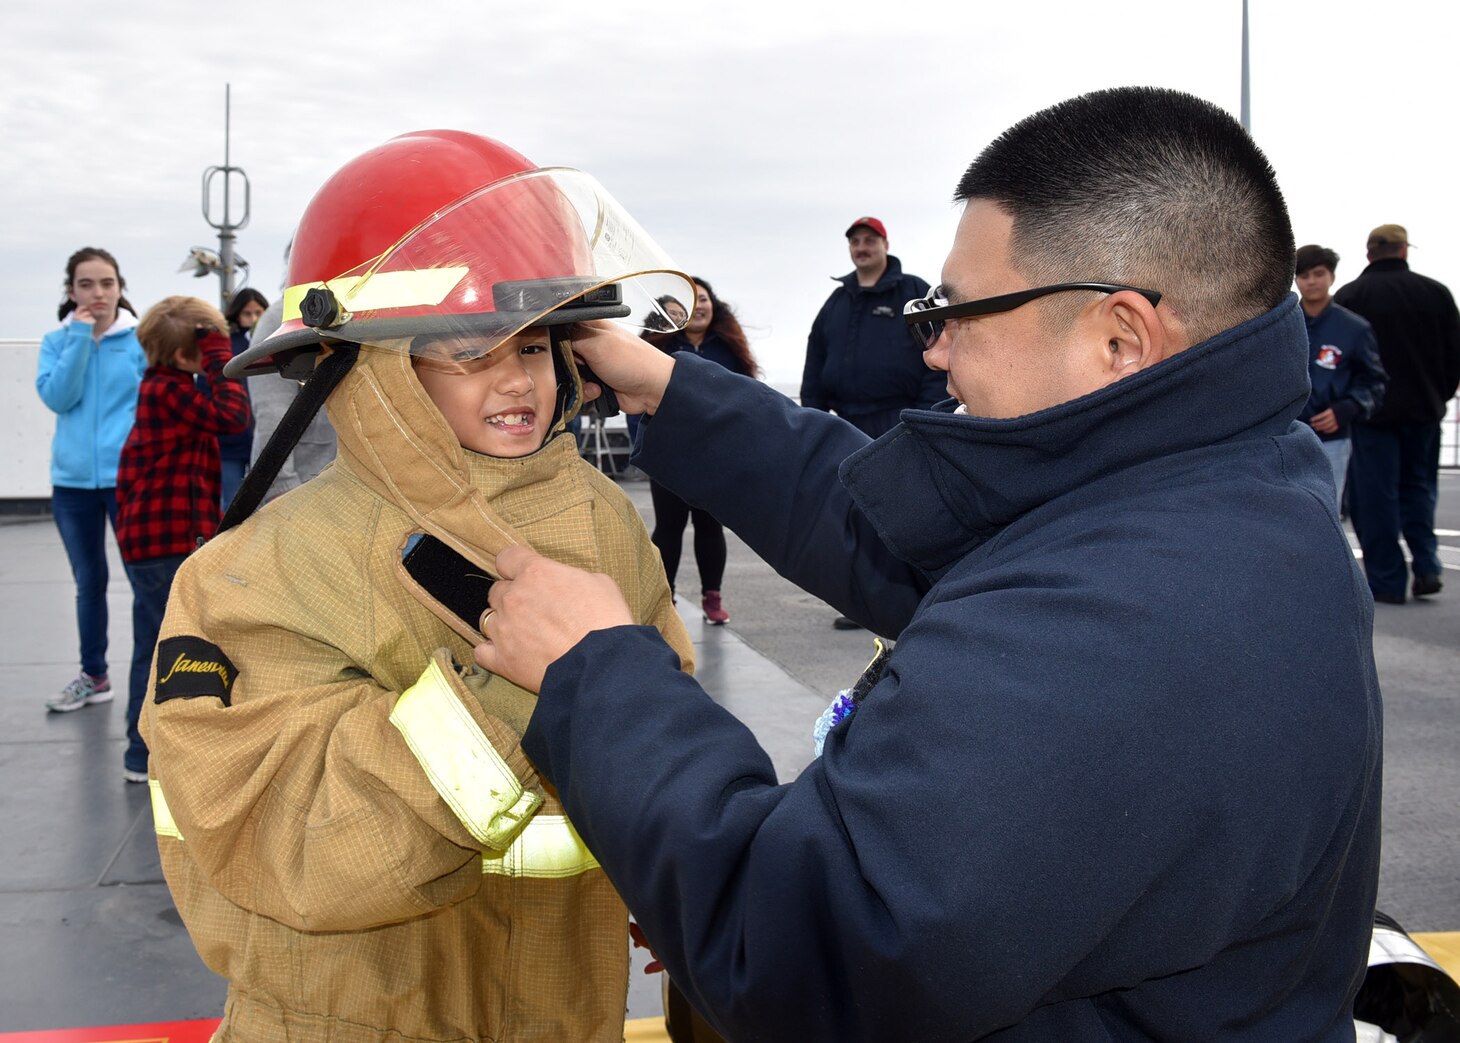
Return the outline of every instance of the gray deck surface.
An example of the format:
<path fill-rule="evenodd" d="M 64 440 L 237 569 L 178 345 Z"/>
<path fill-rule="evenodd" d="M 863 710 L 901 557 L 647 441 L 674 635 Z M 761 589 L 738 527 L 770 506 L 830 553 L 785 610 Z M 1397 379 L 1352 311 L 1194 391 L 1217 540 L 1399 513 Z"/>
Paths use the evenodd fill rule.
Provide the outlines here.
<path fill-rule="evenodd" d="M 0 523 L 0 879 L 0 1032 L 210 1017 L 220 1014 L 225 985 L 201 965 L 171 903 L 158 863 L 146 787 L 122 782 L 126 677 L 130 649 L 130 590 L 112 546 L 110 657 L 116 701 L 65 715 L 46 714 L 43 701 L 74 675 L 76 659 L 72 582 L 56 529 L 46 519 Z M 1375 646 L 1386 703 L 1385 842 L 1379 904 L 1412 931 L 1460 931 L 1460 582 L 1460 534 L 1441 537 L 1448 590 L 1428 602 L 1376 607 Z M 698 586 L 688 538 L 679 580 L 681 608 L 696 643 L 700 678 L 712 695 L 753 727 L 785 781 L 810 759 L 810 727 L 832 693 L 855 679 L 871 653 L 867 634 L 833 630 L 833 610 L 779 578 L 732 535 L 723 594 L 733 620 L 726 628 L 703 627 L 698 612 Z M 1460 473 L 1442 474 L 1440 527 L 1460 532 Z M 634 973 L 629 1017 L 648 1017 L 660 1013 L 656 980 Z M 623 483 L 646 517 L 651 515 L 647 482 Z"/>

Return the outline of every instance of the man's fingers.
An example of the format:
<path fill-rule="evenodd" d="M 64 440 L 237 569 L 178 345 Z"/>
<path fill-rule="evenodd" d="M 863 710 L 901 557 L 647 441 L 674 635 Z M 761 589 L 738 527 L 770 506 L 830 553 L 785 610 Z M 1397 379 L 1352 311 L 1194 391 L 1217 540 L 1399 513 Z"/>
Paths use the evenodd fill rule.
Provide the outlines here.
<path fill-rule="evenodd" d="M 537 556 L 532 550 L 520 545 L 512 545 L 502 550 L 496 557 L 496 565 L 498 574 L 502 579 L 509 580 L 517 578 L 525 566 Z M 495 607 L 501 607 L 498 603 Z"/>
<path fill-rule="evenodd" d="M 488 640 L 476 646 L 473 653 L 476 663 L 484 669 L 494 674 L 499 674 L 500 659 L 498 650 L 495 644 Z"/>

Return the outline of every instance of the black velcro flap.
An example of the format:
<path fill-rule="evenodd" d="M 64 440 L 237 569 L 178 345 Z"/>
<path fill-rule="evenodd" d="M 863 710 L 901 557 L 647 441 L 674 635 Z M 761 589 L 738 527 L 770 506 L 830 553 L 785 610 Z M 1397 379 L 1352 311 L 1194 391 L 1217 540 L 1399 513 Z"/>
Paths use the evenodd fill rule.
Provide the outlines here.
<path fill-rule="evenodd" d="M 158 644 L 156 659 L 156 679 L 154 700 L 158 705 L 174 698 L 217 697 L 226 706 L 231 705 L 231 692 L 238 671 L 218 646 L 201 638 L 190 636 L 166 638 Z"/>
<path fill-rule="evenodd" d="M 408 574 L 432 596 L 474 631 L 478 628 L 480 617 L 488 607 L 488 594 L 495 580 L 479 567 L 435 537 L 422 533 L 407 549 L 403 556 L 403 564 Z"/>

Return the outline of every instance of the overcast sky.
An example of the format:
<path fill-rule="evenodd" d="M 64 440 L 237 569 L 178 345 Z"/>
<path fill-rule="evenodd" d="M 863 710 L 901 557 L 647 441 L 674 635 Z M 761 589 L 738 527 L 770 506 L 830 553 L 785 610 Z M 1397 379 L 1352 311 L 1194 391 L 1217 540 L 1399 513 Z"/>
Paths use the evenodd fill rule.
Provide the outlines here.
<path fill-rule="evenodd" d="M 1184 89 L 1238 112 L 1241 0 L 1129 0 L 998 3 L 795 2 L 662 3 L 639 0 L 506 3 L 252 0 L 235 5 L 159 0 L 76 0 L 57 6 L 21 0 L 0 13 L 0 338 L 39 337 L 53 327 L 67 255 L 85 244 L 116 254 L 138 310 L 172 292 L 217 298 L 217 282 L 176 273 L 192 245 L 218 246 L 200 211 L 202 170 L 223 161 L 224 83 L 232 83 L 232 160 L 252 181 L 252 216 L 237 245 L 252 266 L 250 283 L 273 299 L 284 273 L 281 252 L 312 192 L 347 159 L 403 131 L 444 126 L 495 136 L 540 164 L 575 166 L 595 174 L 687 271 L 707 277 L 736 308 L 772 381 L 798 381 L 806 331 L 836 276 L 851 270 L 842 231 L 858 215 L 880 216 L 905 267 L 935 283 L 957 219 L 950 195 L 964 168 L 993 136 L 1021 117 L 1069 96 L 1112 85 L 1147 84 Z M 1460 207 L 1455 206 L 1456 5 L 1436 3 L 1251 0 L 1253 133 L 1277 169 L 1300 243 L 1318 242 L 1340 251 L 1340 285 L 1362 270 L 1365 233 L 1380 222 L 1405 223 L 1416 243 L 1412 266 L 1456 286 L 1460 281 Z"/>

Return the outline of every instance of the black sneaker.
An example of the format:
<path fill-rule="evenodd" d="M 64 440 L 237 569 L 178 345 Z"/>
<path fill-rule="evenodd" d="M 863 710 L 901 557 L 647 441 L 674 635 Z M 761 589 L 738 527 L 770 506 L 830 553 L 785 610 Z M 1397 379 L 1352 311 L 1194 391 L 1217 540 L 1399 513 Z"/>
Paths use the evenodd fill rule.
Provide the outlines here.
<path fill-rule="evenodd" d="M 1439 575 L 1429 576 L 1415 575 L 1412 586 L 1412 595 L 1417 598 L 1437 594 L 1443 589 L 1443 582 Z"/>
<path fill-rule="evenodd" d="M 1403 592 L 1392 594 L 1375 592 L 1372 599 L 1377 603 L 1400 605 L 1406 603 L 1406 597 Z"/>
<path fill-rule="evenodd" d="M 833 628 L 840 630 L 859 630 L 864 629 L 862 625 L 844 615 L 838 615 L 833 622 Z"/>

